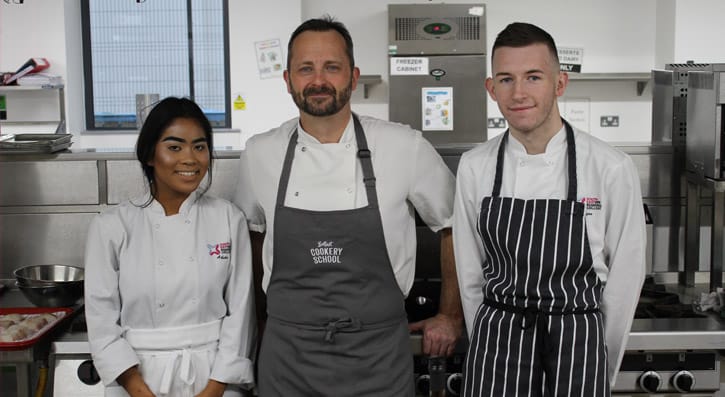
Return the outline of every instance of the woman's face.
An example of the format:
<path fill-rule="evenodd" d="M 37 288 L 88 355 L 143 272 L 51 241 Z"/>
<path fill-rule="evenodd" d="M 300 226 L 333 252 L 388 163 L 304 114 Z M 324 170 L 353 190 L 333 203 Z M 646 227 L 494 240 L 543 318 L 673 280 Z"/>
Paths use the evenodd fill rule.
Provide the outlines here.
<path fill-rule="evenodd" d="M 164 130 L 156 144 L 153 158 L 148 164 L 154 168 L 155 194 L 157 200 L 163 204 L 166 200 L 185 199 L 191 193 L 198 188 L 208 169 L 210 160 L 210 152 L 204 130 L 194 119 L 180 118 L 175 120 Z"/>

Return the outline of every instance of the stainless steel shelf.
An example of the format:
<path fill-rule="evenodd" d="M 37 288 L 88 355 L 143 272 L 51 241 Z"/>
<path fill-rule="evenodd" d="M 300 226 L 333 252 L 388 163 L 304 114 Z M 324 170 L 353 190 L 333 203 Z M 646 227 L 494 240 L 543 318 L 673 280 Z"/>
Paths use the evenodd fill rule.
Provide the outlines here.
<path fill-rule="evenodd" d="M 64 84 L 57 84 L 55 85 L 28 85 L 6 86 L 0 86 L 0 94 L 5 93 L 28 91 L 57 91 L 59 104 L 59 120 L 54 133 L 63 134 L 66 132 L 65 112 L 65 103 Z M 3 120 L 3 124 L 37 124 L 43 122 L 10 122 Z"/>
<path fill-rule="evenodd" d="M 379 84 L 383 81 L 380 75 L 360 75 L 358 79 L 358 84 L 363 85 L 363 90 L 364 98 L 368 99 L 369 93 L 369 88 L 370 86 Z"/>
<path fill-rule="evenodd" d="M 651 73 L 646 73 L 569 73 L 569 77 L 570 81 L 636 81 L 637 95 L 641 96 L 647 84 L 651 78 Z"/>

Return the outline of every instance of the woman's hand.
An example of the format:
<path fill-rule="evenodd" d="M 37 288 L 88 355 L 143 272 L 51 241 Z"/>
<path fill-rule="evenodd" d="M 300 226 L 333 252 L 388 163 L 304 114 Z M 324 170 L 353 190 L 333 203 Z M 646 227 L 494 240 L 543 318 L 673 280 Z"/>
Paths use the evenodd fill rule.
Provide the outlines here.
<path fill-rule="evenodd" d="M 122 373 L 116 380 L 118 384 L 122 386 L 131 397 L 156 397 L 145 382 L 137 366 L 133 366 Z"/>
<path fill-rule="evenodd" d="M 212 379 L 210 379 L 207 384 L 205 388 L 198 394 L 194 397 L 221 397 L 226 389 L 226 384 L 217 381 Z"/>

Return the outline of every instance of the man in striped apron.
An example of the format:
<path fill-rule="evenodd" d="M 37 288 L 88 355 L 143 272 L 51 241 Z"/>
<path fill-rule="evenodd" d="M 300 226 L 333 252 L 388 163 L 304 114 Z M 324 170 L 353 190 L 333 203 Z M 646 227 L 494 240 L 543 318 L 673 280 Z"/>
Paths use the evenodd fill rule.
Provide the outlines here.
<path fill-rule="evenodd" d="M 492 76 L 485 85 L 511 127 L 505 133 L 466 153 L 459 164 L 454 221 L 454 245 L 465 317 L 470 343 L 464 370 L 464 396 L 608 396 L 624 348 L 644 276 L 644 218 L 638 177 L 632 161 L 623 153 L 574 128 L 560 117 L 556 99 L 563 94 L 569 77 L 560 71 L 556 47 L 550 35 L 534 25 L 514 22 L 499 34 L 492 50 Z"/>

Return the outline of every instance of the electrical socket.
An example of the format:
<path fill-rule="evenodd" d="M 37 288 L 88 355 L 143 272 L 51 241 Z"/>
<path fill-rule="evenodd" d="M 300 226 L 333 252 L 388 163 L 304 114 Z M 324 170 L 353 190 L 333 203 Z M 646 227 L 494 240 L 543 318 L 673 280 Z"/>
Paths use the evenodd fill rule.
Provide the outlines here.
<path fill-rule="evenodd" d="M 615 115 L 610 115 L 612 116 L 601 116 L 600 119 L 600 126 L 603 127 L 619 127 L 619 116 Z"/>
<path fill-rule="evenodd" d="M 488 128 L 506 128 L 506 122 L 505 118 L 500 117 L 498 118 L 488 118 Z"/>

